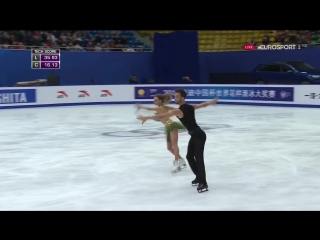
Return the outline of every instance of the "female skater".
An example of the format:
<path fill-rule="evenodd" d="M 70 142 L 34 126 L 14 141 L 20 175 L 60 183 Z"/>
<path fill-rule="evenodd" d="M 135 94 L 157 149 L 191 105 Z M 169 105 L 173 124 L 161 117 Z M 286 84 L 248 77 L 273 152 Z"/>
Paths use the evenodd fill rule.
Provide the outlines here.
<path fill-rule="evenodd" d="M 175 157 L 175 161 L 173 162 L 174 168 L 173 166 L 172 173 L 180 172 L 181 168 L 186 166 L 186 164 L 185 160 L 181 157 L 179 153 L 178 140 L 178 133 L 179 129 L 185 129 L 185 127 L 179 122 L 175 122 L 170 119 L 171 118 L 167 118 L 165 119 L 161 119 L 161 122 L 165 125 L 165 129 L 167 142 L 167 148 Z M 172 95 L 170 94 L 157 94 L 154 98 L 154 104 L 158 107 L 148 107 L 142 106 L 138 104 L 136 106 L 137 110 L 143 109 L 152 111 L 156 111 L 156 114 L 163 114 L 167 113 L 174 108 L 167 106 L 166 106 L 172 99 Z"/>

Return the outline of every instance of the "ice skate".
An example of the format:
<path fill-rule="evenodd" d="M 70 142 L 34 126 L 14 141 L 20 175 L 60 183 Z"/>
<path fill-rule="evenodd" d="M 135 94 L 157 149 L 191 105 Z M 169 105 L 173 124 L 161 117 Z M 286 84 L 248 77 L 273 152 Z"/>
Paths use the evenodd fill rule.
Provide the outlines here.
<path fill-rule="evenodd" d="M 171 172 L 172 172 L 172 174 L 176 173 L 180 171 L 181 171 L 179 161 L 174 161 L 173 164 L 173 168 Z"/>
<path fill-rule="evenodd" d="M 192 186 L 198 186 L 199 185 L 199 181 L 196 179 L 191 182 Z"/>
<path fill-rule="evenodd" d="M 198 193 L 200 193 L 208 191 L 208 187 L 207 183 L 203 184 L 204 183 L 199 183 L 199 186 L 197 188 Z"/>
<path fill-rule="evenodd" d="M 180 169 L 188 167 L 187 166 L 187 165 L 186 161 L 182 158 L 178 160 L 179 162 Z"/>

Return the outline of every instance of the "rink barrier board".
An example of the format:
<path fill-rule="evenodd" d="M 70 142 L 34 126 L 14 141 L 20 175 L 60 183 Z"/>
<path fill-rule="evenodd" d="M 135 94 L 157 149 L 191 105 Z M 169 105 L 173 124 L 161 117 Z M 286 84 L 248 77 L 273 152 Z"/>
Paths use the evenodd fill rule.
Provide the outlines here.
<path fill-rule="evenodd" d="M 139 103 L 152 104 L 154 95 L 160 93 L 166 93 L 171 92 L 178 88 L 186 89 L 188 95 L 187 99 L 189 103 L 196 103 L 203 102 L 218 96 L 219 98 L 219 104 L 238 105 L 268 106 L 289 107 L 295 107 L 320 108 L 320 85 L 258 85 L 189 85 L 101 85 L 79 86 L 26 87 L 0 88 L 0 109 L 40 107 L 55 107 L 70 106 L 93 105 L 116 104 L 132 104 Z"/>
<path fill-rule="evenodd" d="M 128 104 L 132 105 L 138 103 L 135 101 L 127 101 L 122 102 L 115 102 L 103 103 L 99 102 L 93 103 L 81 103 L 59 104 L 43 104 L 31 105 L 9 106 L 0 106 L 0 110 L 3 109 L 3 110 L 8 109 L 16 109 L 35 108 L 56 107 L 61 107 L 84 106 L 115 105 L 124 105 Z M 320 108 L 320 105 L 316 105 L 296 104 L 286 104 L 258 103 L 249 103 L 229 102 L 221 102 L 217 104 L 229 105 L 254 106 L 275 107 L 289 107 L 310 108 Z M 188 103 L 193 104 L 197 104 L 203 102 L 201 101 L 188 101 Z M 144 104 L 153 105 L 153 102 L 149 101 L 148 101 Z"/>

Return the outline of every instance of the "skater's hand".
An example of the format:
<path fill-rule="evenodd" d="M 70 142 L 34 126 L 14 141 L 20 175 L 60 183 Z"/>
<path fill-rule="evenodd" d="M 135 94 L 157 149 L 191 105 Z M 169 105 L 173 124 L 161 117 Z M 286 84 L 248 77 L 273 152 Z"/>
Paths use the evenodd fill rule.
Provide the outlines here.
<path fill-rule="evenodd" d="M 135 106 L 137 110 L 139 110 L 143 107 L 139 104 L 136 104 Z"/>
<path fill-rule="evenodd" d="M 141 116 L 141 115 L 137 117 L 137 119 L 142 121 L 142 125 L 143 124 L 147 121 L 147 117 Z"/>
<path fill-rule="evenodd" d="M 216 104 L 217 103 L 219 99 L 218 98 L 214 98 L 216 99 L 211 100 L 211 104 Z"/>

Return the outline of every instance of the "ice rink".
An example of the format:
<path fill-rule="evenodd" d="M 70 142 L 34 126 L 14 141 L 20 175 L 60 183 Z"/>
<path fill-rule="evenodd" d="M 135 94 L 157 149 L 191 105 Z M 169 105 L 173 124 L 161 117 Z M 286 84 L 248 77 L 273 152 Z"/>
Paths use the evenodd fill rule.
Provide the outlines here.
<path fill-rule="evenodd" d="M 173 156 L 167 151 L 162 123 L 149 121 L 143 125 L 136 119 L 137 113 L 132 105 L 113 105 L 111 106 L 96 106 L 0 110 L 1 135 L 0 144 L 0 210 L 320 210 L 320 109 L 283 108 L 221 105 L 213 106 L 197 111 L 198 124 L 206 130 L 207 136 L 205 159 L 209 191 L 199 194 L 191 184 L 194 176 L 189 167 L 174 175 L 171 174 Z M 181 155 L 185 156 L 189 135 L 181 132 L 179 140 Z"/>

